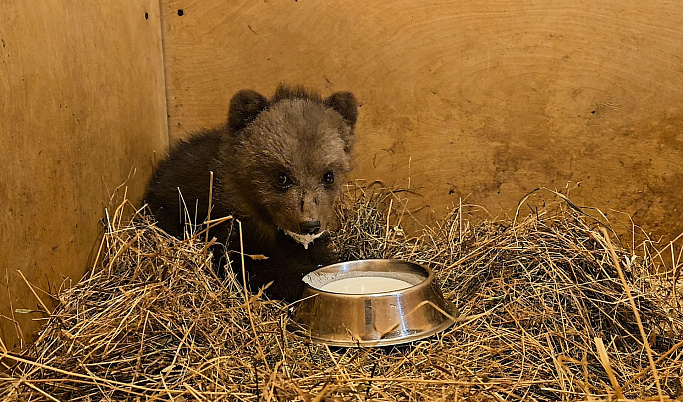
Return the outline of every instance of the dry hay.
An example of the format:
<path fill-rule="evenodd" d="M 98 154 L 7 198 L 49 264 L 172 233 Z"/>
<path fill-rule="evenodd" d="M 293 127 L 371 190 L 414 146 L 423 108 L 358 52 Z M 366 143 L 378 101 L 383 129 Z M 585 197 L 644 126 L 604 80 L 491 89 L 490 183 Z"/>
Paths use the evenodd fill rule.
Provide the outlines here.
<path fill-rule="evenodd" d="M 425 228 L 419 237 L 406 237 L 399 222 L 410 218 L 400 193 L 351 185 L 345 205 L 340 210 L 341 229 L 335 240 L 345 258 L 401 258 L 429 265 L 436 271 L 446 295 L 458 305 L 462 319 L 455 326 L 436 337 L 395 348 L 327 348 L 292 334 L 296 327 L 290 320 L 290 306 L 255 295 L 247 297 L 233 276 L 220 280 L 212 273 L 202 233 L 182 242 L 168 237 L 137 212 L 131 222 L 123 220 L 123 204 L 109 220 L 97 268 L 58 296 L 59 306 L 33 346 L 21 354 L 0 351 L 1 355 L 16 363 L 0 379 L 0 397 L 6 400 L 219 400 L 256 401 L 289 400 L 315 401 L 332 400 L 389 401 L 516 400 L 609 399 L 621 395 L 630 398 L 679 398 L 682 392 L 683 323 L 678 278 L 680 255 L 670 243 L 671 265 L 660 267 L 665 259 L 646 241 L 636 257 L 617 244 L 613 254 L 605 226 L 558 194 L 559 200 L 511 220 L 478 222 L 458 208 L 436 228 Z M 629 288 L 620 280 L 619 267 Z"/>

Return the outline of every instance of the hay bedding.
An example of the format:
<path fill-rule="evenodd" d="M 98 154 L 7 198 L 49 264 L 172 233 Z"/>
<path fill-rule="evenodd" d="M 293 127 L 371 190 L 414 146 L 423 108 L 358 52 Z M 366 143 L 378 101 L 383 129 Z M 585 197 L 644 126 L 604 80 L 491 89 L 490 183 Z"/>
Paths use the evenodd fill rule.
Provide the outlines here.
<path fill-rule="evenodd" d="M 21 355 L 0 351 L 16 363 L 0 379 L 0 397 L 4 400 L 71 400 L 80 401 L 141 400 L 319 401 L 350 400 L 368 401 L 539 400 L 634 398 L 681 398 L 683 330 L 676 264 L 653 275 L 658 255 L 647 242 L 636 258 L 619 245 L 614 252 L 602 226 L 564 198 L 514 221 L 485 221 L 476 225 L 460 208 L 435 228 L 425 228 L 420 237 L 406 237 L 399 223 L 411 218 L 399 193 L 352 185 L 340 213 L 341 229 L 334 240 L 345 258 L 402 258 L 431 266 L 436 272 L 446 295 L 458 305 L 462 318 L 450 329 L 436 337 L 395 348 L 330 348 L 314 344 L 292 333 L 299 329 L 289 320 L 290 305 L 245 293 L 233 275 L 220 281 L 212 272 L 202 233 L 182 242 L 168 237 L 137 211 L 131 221 L 123 220 L 125 202 L 109 220 L 97 268 L 58 296 L 59 304 L 36 343 Z M 629 291 L 625 290 L 615 260 L 619 261 Z M 644 345 L 641 328 L 649 342 Z"/>

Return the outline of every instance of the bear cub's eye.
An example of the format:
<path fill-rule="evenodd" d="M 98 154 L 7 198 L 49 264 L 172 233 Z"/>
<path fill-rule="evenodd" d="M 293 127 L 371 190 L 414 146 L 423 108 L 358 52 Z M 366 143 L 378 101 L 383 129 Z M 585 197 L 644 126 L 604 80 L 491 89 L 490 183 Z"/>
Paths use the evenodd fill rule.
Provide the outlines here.
<path fill-rule="evenodd" d="M 329 171 L 323 174 L 322 181 L 324 184 L 333 184 L 334 182 L 335 176 L 334 178 L 334 173 L 330 171 Z"/>
<path fill-rule="evenodd" d="M 281 173 L 276 174 L 275 179 L 276 184 L 280 187 L 284 189 L 292 186 L 293 185 L 293 181 L 284 173 L 280 172 Z"/>

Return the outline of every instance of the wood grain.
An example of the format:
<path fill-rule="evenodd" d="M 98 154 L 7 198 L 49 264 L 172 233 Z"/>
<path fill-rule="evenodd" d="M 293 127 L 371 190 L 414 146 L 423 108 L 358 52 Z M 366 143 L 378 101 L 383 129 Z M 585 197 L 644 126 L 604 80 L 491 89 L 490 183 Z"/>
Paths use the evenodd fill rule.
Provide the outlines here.
<path fill-rule="evenodd" d="M 1 1 L 0 36 L 0 158 L 3 166 L 0 178 L 0 315 L 16 319 L 17 325 L 6 318 L 0 318 L 0 335 L 8 347 L 15 348 L 29 340 L 45 315 L 38 313 L 18 313 L 17 309 L 40 310 L 39 304 L 17 272 L 22 272 L 30 282 L 49 292 L 57 292 L 66 277 L 78 281 L 92 261 L 92 250 L 102 229 L 101 219 L 110 194 L 128 178 L 128 196 L 138 202 L 151 171 L 153 151 L 163 152 L 168 144 L 159 6 L 157 1 L 115 2 L 83 2 L 70 0 L 29 2 Z M 53 300 L 39 291 L 38 296 L 51 308 Z"/>
<path fill-rule="evenodd" d="M 547 0 L 478 2 L 385 0 L 339 2 L 289 1 L 236 1 L 162 0 L 171 139 L 184 138 L 191 131 L 223 122 L 231 94 L 248 87 L 270 94 L 279 81 L 302 83 L 327 93 L 337 90 L 351 90 L 362 100 L 354 176 L 413 188 L 423 196 L 412 205 L 427 202 L 438 217 L 460 199 L 486 207 L 495 216 L 513 212 L 522 196 L 537 187 L 562 188 L 580 186 L 571 193 L 577 202 L 599 207 L 611 217 L 623 216 L 612 210 L 624 211 L 649 232 L 670 237 L 683 231 L 681 187 L 683 183 L 683 21 L 683 9 L 674 1 L 609 0 L 564 2 Z"/>

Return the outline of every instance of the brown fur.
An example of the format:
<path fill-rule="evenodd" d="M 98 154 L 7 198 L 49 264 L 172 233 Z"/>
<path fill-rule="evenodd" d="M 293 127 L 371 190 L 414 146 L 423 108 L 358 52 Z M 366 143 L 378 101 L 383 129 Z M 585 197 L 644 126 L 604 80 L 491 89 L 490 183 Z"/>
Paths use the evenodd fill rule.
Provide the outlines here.
<path fill-rule="evenodd" d="M 146 200 L 160 227 L 172 235 L 182 237 L 187 224 L 192 223 L 196 211 L 197 221 L 203 221 L 208 214 L 209 172 L 214 171 L 214 185 L 211 218 L 232 215 L 242 222 L 245 253 L 266 255 L 268 260 L 247 260 L 245 266 L 252 289 L 274 281 L 267 292 L 271 297 L 294 300 L 300 295 L 303 275 L 322 265 L 337 261 L 330 249 L 325 233 L 306 248 L 285 232 L 297 234 L 326 232 L 334 218 L 333 207 L 349 169 L 354 127 L 357 115 L 357 104 L 352 94 L 345 92 L 336 93 L 325 99 L 300 87 L 280 86 L 270 100 L 251 90 L 240 91 L 232 98 L 227 122 L 224 126 L 195 134 L 186 142 L 181 142 L 170 151 L 168 158 L 161 162 L 148 186 Z M 234 224 L 224 224 L 210 231 L 225 245 L 234 266 L 240 274 L 239 241 Z M 192 218 L 182 217 L 178 188 Z M 330 183 L 330 173 L 335 179 Z"/>

